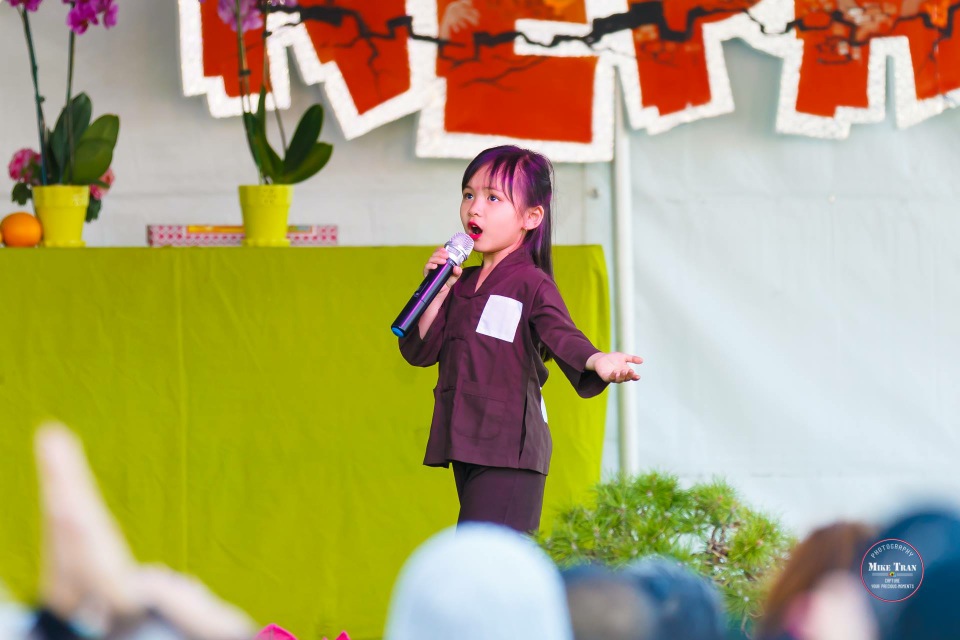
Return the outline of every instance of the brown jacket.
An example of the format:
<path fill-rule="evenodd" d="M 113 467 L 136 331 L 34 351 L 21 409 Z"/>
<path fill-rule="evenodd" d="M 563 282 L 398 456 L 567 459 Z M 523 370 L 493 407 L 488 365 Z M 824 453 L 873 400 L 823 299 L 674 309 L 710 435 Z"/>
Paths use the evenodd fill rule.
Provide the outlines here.
<path fill-rule="evenodd" d="M 595 372 L 584 369 L 588 358 L 599 351 L 574 325 L 552 278 L 535 266 L 529 253 L 523 247 L 503 259 L 475 292 L 480 267 L 468 267 L 454 286 L 423 340 L 415 329 L 399 341 L 402 356 L 412 365 L 426 367 L 439 362 L 439 380 L 434 392 L 435 406 L 424 465 L 445 467 L 452 460 L 488 466 L 529 469 L 547 474 L 553 445 L 540 392 L 549 374 L 536 348 L 540 340 L 546 346 L 581 398 L 601 394 L 606 385 Z"/>

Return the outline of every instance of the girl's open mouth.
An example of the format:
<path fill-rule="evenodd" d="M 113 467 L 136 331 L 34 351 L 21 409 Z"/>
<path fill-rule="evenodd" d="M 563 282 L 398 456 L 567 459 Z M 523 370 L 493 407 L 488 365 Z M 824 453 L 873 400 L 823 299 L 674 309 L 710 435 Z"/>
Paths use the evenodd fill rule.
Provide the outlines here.
<path fill-rule="evenodd" d="M 469 231 L 468 235 L 475 241 L 479 238 L 482 233 L 482 229 L 477 225 L 471 222 L 468 226 L 468 231 Z"/>

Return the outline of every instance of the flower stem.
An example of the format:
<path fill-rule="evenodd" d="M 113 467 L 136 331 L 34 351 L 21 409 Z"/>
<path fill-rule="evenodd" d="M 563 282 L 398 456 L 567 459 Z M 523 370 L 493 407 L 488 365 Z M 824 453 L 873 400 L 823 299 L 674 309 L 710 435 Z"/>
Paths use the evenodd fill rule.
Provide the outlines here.
<path fill-rule="evenodd" d="M 66 92 L 66 104 L 65 108 L 68 149 L 65 160 L 65 166 L 62 176 L 62 184 L 69 184 L 72 179 L 72 172 L 74 161 L 74 148 L 72 114 L 71 102 L 72 96 L 72 86 L 74 66 L 75 42 L 76 35 L 74 31 L 70 29 L 68 52 L 68 68 Z M 74 6 L 73 2 L 70 6 Z"/>
<path fill-rule="evenodd" d="M 243 113 L 243 125 L 258 173 L 258 184 L 264 184 L 265 180 L 260 160 L 253 139 L 253 134 L 247 121 L 247 114 L 252 112 L 250 93 L 249 76 L 250 72 L 246 62 L 246 52 L 242 22 L 241 0 L 235 0 L 235 13 L 238 53 L 239 73 L 238 77 L 241 102 Z"/>
<path fill-rule="evenodd" d="M 45 120 L 42 107 L 43 98 L 40 96 L 38 82 L 38 70 L 32 36 L 26 9 L 22 8 L 18 11 L 20 12 L 29 54 L 34 91 L 34 97 L 36 106 L 41 160 L 41 184 L 45 186 L 48 184 L 47 173 L 46 130 Z"/>
<path fill-rule="evenodd" d="M 268 29 L 269 25 L 265 24 L 262 40 L 263 54 L 263 74 L 265 86 L 268 92 L 273 92 L 270 71 L 268 55 L 268 45 L 267 40 L 271 33 Z M 282 157 L 285 158 L 287 151 L 287 145 L 285 132 L 279 108 L 276 102 L 276 96 L 274 93 L 274 112 L 281 139 L 282 152 Z M 265 23 L 269 22 L 270 6 L 272 6 L 265 2 L 261 4 Z"/>

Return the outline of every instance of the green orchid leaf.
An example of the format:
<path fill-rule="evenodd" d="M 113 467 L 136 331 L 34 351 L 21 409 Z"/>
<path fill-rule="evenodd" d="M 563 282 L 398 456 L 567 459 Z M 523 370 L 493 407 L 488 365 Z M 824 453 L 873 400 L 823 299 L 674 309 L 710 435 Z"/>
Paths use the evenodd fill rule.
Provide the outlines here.
<path fill-rule="evenodd" d="M 307 109 L 297 126 L 284 160 L 283 173 L 290 174 L 295 173 L 306 159 L 313 149 L 319 138 L 324 118 L 324 111 L 322 105 L 316 104 Z"/>
<path fill-rule="evenodd" d="M 102 207 L 102 201 L 91 197 L 88 204 L 85 221 L 88 223 L 97 219 Z"/>
<path fill-rule="evenodd" d="M 276 181 L 280 184 L 295 184 L 303 181 L 311 177 L 320 171 L 329 161 L 334 148 L 330 144 L 317 142 L 312 147 L 305 158 L 294 171 L 286 172 Z"/>
<path fill-rule="evenodd" d="M 105 140 L 93 138 L 83 140 L 77 145 L 74 155 L 74 169 L 69 184 L 80 185 L 88 185 L 102 177 L 109 168 L 112 161 L 113 151 L 113 145 Z"/>
<path fill-rule="evenodd" d="M 70 184 L 81 185 L 86 185 L 99 181 L 109 168 L 112 161 L 113 152 L 117 142 L 120 124 L 118 116 L 111 114 L 105 114 L 88 126 L 76 144 L 73 172 L 71 176 L 65 176 Z"/>
<path fill-rule="evenodd" d="M 80 138 L 81 142 L 87 140 L 96 139 L 108 142 L 112 146 L 116 146 L 120 124 L 118 116 L 111 114 L 105 114 L 93 122 L 86 130 Z"/>
<path fill-rule="evenodd" d="M 69 110 L 70 128 L 72 132 L 72 141 L 75 149 L 79 140 L 89 125 L 92 115 L 92 104 L 88 96 L 84 93 L 80 93 L 71 100 L 70 104 L 65 107 L 60 115 L 50 140 L 50 146 L 58 167 L 63 168 L 67 167 L 70 141 L 67 126 L 67 119 Z"/>
<path fill-rule="evenodd" d="M 243 113 L 243 122 L 248 144 L 252 153 L 254 153 L 254 140 L 258 125 L 257 121 L 254 115 L 249 113 Z"/>
<path fill-rule="evenodd" d="M 275 180 L 282 167 L 282 162 L 267 140 L 265 131 L 256 115 L 247 113 L 243 115 L 247 125 L 248 135 L 248 142 L 251 152 L 261 174 L 266 178 Z"/>
<path fill-rule="evenodd" d="M 47 178 L 47 184 L 58 184 L 60 176 L 60 167 L 53 153 L 51 141 L 52 139 L 52 132 L 47 128 L 44 143 L 43 158 L 46 162 Z"/>
<path fill-rule="evenodd" d="M 32 197 L 32 191 L 29 185 L 23 182 L 17 182 L 13 187 L 11 200 L 21 206 L 26 204 Z"/>
<path fill-rule="evenodd" d="M 258 106 L 256 113 L 256 117 L 261 131 L 266 135 L 266 98 L 267 92 L 264 84 L 262 85 L 259 93 Z"/>

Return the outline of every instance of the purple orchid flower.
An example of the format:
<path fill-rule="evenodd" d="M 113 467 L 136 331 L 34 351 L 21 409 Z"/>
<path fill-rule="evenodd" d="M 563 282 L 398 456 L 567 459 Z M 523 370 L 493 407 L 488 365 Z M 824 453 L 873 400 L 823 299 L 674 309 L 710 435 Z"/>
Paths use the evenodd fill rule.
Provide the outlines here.
<path fill-rule="evenodd" d="M 241 0 L 240 5 L 240 13 L 241 31 L 244 33 L 250 30 L 262 28 L 263 24 L 262 17 L 257 5 L 257 0 Z M 218 5 L 218 14 L 221 20 L 230 25 L 233 30 L 236 31 L 237 16 L 236 14 L 237 8 L 235 0 L 219 0 Z"/>
<path fill-rule="evenodd" d="M 257 0 L 240 0 L 240 20 L 242 33 L 263 27 L 263 13 L 260 8 L 261 1 Z M 237 0 L 218 0 L 218 15 L 222 21 L 230 27 L 233 31 L 237 31 Z M 267 0 L 265 4 L 274 5 L 292 5 L 296 4 L 295 0 Z M 202 3 L 206 0 L 198 0 Z"/>
<path fill-rule="evenodd" d="M 26 11 L 36 12 L 42 0 L 8 0 L 11 6 L 15 7 L 23 6 Z"/>
<path fill-rule="evenodd" d="M 244 33 L 252 29 L 260 29 L 263 25 L 262 17 L 259 10 L 257 0 L 240 0 L 240 12 L 241 32 Z M 235 32 L 237 29 L 237 5 L 236 0 L 219 0 L 217 9 L 219 18 Z M 198 0 L 202 3 L 206 0 Z"/>
<path fill-rule="evenodd" d="M 92 23 L 94 25 L 99 24 L 96 11 L 90 2 L 78 2 L 69 12 L 67 18 L 67 24 L 72 31 L 78 35 L 84 34 Z"/>
<path fill-rule="evenodd" d="M 89 26 L 102 24 L 106 28 L 111 28 L 117 24 L 118 7 L 115 0 L 62 0 L 66 4 L 72 5 L 67 17 L 67 24 L 73 32 L 79 35 L 85 33 Z"/>
<path fill-rule="evenodd" d="M 116 25 L 117 23 L 118 6 L 114 0 L 94 0 L 95 8 L 98 14 L 100 14 L 105 28 L 110 28 Z"/>

